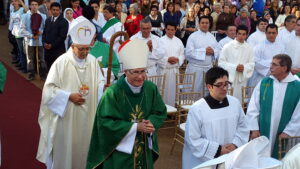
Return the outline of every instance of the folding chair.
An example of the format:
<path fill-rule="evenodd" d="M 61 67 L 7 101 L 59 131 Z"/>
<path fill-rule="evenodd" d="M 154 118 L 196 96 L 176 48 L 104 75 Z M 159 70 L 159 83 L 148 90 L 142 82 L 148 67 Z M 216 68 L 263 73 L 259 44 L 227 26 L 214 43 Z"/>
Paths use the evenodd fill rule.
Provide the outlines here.
<path fill-rule="evenodd" d="M 297 144 L 300 143 L 300 136 L 293 136 L 295 137 L 290 137 L 282 139 L 278 138 L 279 139 L 278 150 L 278 159 L 281 160 L 287 152 Z"/>
<path fill-rule="evenodd" d="M 247 108 L 251 98 L 252 93 L 255 87 L 251 86 L 242 86 L 242 107 L 246 113 Z"/>

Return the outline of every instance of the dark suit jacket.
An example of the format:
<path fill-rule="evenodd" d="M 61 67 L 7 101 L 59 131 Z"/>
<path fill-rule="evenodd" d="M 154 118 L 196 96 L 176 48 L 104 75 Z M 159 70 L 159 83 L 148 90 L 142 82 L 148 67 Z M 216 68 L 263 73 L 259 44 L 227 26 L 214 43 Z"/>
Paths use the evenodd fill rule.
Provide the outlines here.
<path fill-rule="evenodd" d="M 47 18 L 45 22 L 45 27 L 43 33 L 42 39 L 43 43 L 47 43 L 52 45 L 52 48 L 49 50 L 45 49 L 45 53 L 53 55 L 58 56 L 66 52 L 65 50 L 65 46 L 64 42 L 67 36 L 68 30 L 69 25 L 66 19 L 61 15 L 55 20 L 55 21 L 53 24 L 51 21 L 52 17 Z"/>

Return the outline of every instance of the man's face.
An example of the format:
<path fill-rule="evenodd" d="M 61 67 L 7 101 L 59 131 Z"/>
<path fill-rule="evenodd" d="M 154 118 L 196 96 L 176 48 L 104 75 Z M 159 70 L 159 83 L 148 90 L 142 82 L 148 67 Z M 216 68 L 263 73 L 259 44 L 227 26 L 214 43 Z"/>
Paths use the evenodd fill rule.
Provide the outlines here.
<path fill-rule="evenodd" d="M 80 59 L 84 59 L 88 56 L 90 49 L 90 45 L 82 45 L 72 44 L 72 48 L 75 55 Z"/>
<path fill-rule="evenodd" d="M 267 22 L 260 22 L 258 26 L 258 28 L 261 32 L 265 32 L 266 30 L 266 28 L 268 24 Z"/>
<path fill-rule="evenodd" d="M 229 26 L 226 33 L 228 37 L 229 37 L 233 39 L 236 37 L 236 27 L 234 26 Z"/>
<path fill-rule="evenodd" d="M 199 24 L 200 28 L 200 30 L 204 32 L 208 32 L 209 28 L 209 19 L 205 18 L 202 18 Z"/>
<path fill-rule="evenodd" d="M 296 22 L 295 31 L 297 36 L 300 36 L 300 20 L 298 20 L 297 24 Z"/>
<path fill-rule="evenodd" d="M 113 17 L 113 14 L 108 11 L 109 10 L 104 10 L 103 13 L 105 20 L 107 20 L 107 21 Z"/>
<path fill-rule="evenodd" d="M 286 29 L 290 31 L 294 30 L 296 25 L 296 19 L 291 19 L 290 22 L 286 22 Z"/>
<path fill-rule="evenodd" d="M 222 100 L 226 97 L 228 90 L 228 89 L 230 86 L 229 82 L 228 81 L 228 77 L 226 76 L 224 76 L 222 77 L 218 79 L 217 79 L 213 85 L 209 84 L 208 83 L 207 87 L 209 91 L 211 96 L 212 96 L 216 99 L 218 100 Z"/>
<path fill-rule="evenodd" d="M 91 3 L 91 8 L 92 6 L 96 14 L 97 12 L 98 14 L 99 9 L 99 5 L 97 3 L 93 3 L 92 5 Z"/>
<path fill-rule="evenodd" d="M 145 68 L 136 68 L 138 69 L 125 70 L 125 74 L 129 83 L 134 86 L 137 87 L 138 87 L 142 86 L 146 78 L 146 73 L 147 73 Z"/>
<path fill-rule="evenodd" d="M 277 78 L 278 77 L 282 76 L 281 75 L 286 73 L 287 67 L 285 66 L 281 66 L 280 64 L 280 60 L 278 59 L 273 59 L 271 64 L 270 71 L 271 75 L 272 75 Z"/>
<path fill-rule="evenodd" d="M 60 14 L 60 8 L 55 6 L 54 5 L 51 9 L 51 12 L 54 17 L 58 17 Z"/>
<path fill-rule="evenodd" d="M 230 10 L 229 6 L 224 6 L 224 11 L 223 9 L 224 13 L 227 13 L 228 14 Z"/>
<path fill-rule="evenodd" d="M 34 1 L 33 0 L 30 4 L 30 8 L 32 12 L 37 12 L 38 8 L 38 3 Z"/>
<path fill-rule="evenodd" d="M 166 28 L 166 34 L 169 38 L 173 38 L 173 36 L 174 36 L 176 32 L 176 28 L 174 26 L 168 25 Z"/>
<path fill-rule="evenodd" d="M 236 38 L 240 43 L 243 43 L 247 37 L 247 32 L 244 30 L 238 30 Z"/>
<path fill-rule="evenodd" d="M 141 23 L 141 31 L 142 35 L 144 38 L 148 38 L 150 36 L 151 30 L 152 28 L 151 23 Z"/>
<path fill-rule="evenodd" d="M 116 6 L 116 11 L 118 12 L 122 12 L 122 6 L 119 2 Z"/>
<path fill-rule="evenodd" d="M 268 28 L 268 30 L 266 32 L 266 36 L 267 40 L 271 42 L 275 42 L 276 38 L 278 33 L 276 28 Z"/>

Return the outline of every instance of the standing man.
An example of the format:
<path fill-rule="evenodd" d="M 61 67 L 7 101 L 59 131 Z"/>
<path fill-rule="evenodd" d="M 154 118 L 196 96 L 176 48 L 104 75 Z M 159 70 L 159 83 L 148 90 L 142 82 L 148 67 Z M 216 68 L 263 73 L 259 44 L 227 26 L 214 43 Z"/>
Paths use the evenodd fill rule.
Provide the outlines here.
<path fill-rule="evenodd" d="M 41 129 L 41 133 L 40 137 L 39 146 L 36 158 L 47 166 L 47 169 L 81 169 L 85 168 L 88 151 L 92 130 L 96 109 L 102 93 L 104 80 L 101 74 L 99 66 L 94 56 L 88 54 L 91 46 L 91 42 L 95 34 L 95 28 L 93 24 L 85 18 L 80 16 L 71 23 L 69 32 L 72 39 L 73 43 L 69 50 L 55 61 L 50 69 L 48 76 L 43 89 L 42 99 L 38 121 Z"/>
<path fill-rule="evenodd" d="M 193 104 L 189 111 L 186 123 L 186 127 L 184 140 L 185 140 L 182 157 L 183 163 L 182 169 L 191 169 L 204 162 L 218 157 L 222 155 L 226 154 L 247 143 L 249 136 L 249 132 L 246 125 L 245 115 L 239 101 L 234 97 L 227 95 L 228 88 L 230 87 L 230 83 L 228 80 L 229 73 L 221 67 L 214 67 L 207 71 L 205 81 L 209 91 L 209 95 L 199 100 Z"/>
<path fill-rule="evenodd" d="M 285 46 L 286 50 L 286 52 L 291 58 L 293 63 L 291 71 L 292 74 L 297 74 L 300 78 L 300 19 L 298 18 L 296 23 L 295 32 L 295 36 L 292 36 L 288 42 Z"/>
<path fill-rule="evenodd" d="M 35 77 L 35 70 L 36 64 L 39 64 L 41 81 L 46 79 L 46 64 L 44 58 L 44 52 L 42 42 L 42 36 L 45 25 L 46 16 L 45 15 L 38 12 L 38 0 L 31 0 L 30 3 L 30 11 L 23 15 L 22 14 L 21 27 L 21 33 L 25 38 L 26 36 L 25 45 L 26 49 L 27 62 L 28 80 L 32 81 Z M 38 60 L 36 60 L 37 59 L 36 55 L 38 55 Z M 35 64 L 35 60 L 38 62 L 40 63 L 36 63 Z"/>
<path fill-rule="evenodd" d="M 270 71 L 270 65 L 272 61 L 273 56 L 278 55 L 276 54 L 281 54 L 285 53 L 285 50 L 283 45 L 277 41 L 276 42 L 276 37 L 278 33 L 278 29 L 277 25 L 273 24 L 271 24 L 267 26 L 266 31 L 266 39 L 261 43 L 256 45 L 254 49 L 255 61 L 254 71 L 252 76 L 249 80 L 248 82 L 248 86 L 252 86 L 254 87 L 265 77 L 269 75 Z"/>
<path fill-rule="evenodd" d="M 176 24 L 174 23 L 167 23 L 166 26 L 166 35 L 164 35 L 161 39 L 165 55 L 159 62 L 159 68 L 158 70 L 160 75 L 162 75 L 166 74 L 165 87 L 164 102 L 169 105 L 174 106 L 175 106 L 176 88 L 176 73 L 179 73 L 179 67 L 183 64 L 184 60 L 184 48 L 183 44 L 181 40 L 175 36 L 176 28 Z"/>
<path fill-rule="evenodd" d="M 147 45 L 150 51 L 148 56 L 147 69 L 148 73 L 146 74 L 149 76 L 154 76 L 158 75 L 158 64 L 160 61 L 160 59 L 164 57 L 165 53 L 164 49 L 163 48 L 162 43 L 159 37 L 151 33 L 152 28 L 151 21 L 148 19 L 142 19 L 140 23 L 140 30 L 137 34 L 133 35 L 130 39 L 132 40 L 135 39 L 140 39 L 144 41 Z"/>
<path fill-rule="evenodd" d="M 227 36 L 219 41 L 218 44 L 218 50 L 221 51 L 226 44 L 230 42 L 236 38 L 236 29 L 237 29 L 235 25 L 228 25 L 227 27 L 226 34 Z"/>
<path fill-rule="evenodd" d="M 248 37 L 247 42 L 250 45 L 254 48 L 254 47 L 260 43 L 262 43 L 266 38 L 266 33 L 265 35 L 266 29 L 266 28 L 268 25 L 268 20 L 264 19 L 265 18 L 260 18 L 257 23 L 257 30 Z"/>
<path fill-rule="evenodd" d="M 293 36 L 295 35 L 295 31 L 294 31 L 296 24 L 296 20 L 297 20 L 296 16 L 292 15 L 290 15 L 286 17 L 284 23 L 285 28 L 284 26 L 284 28 L 280 30 L 278 35 L 277 40 L 278 41 L 284 45 L 286 45 L 286 44 L 292 37 Z"/>
<path fill-rule="evenodd" d="M 67 21 L 61 14 L 61 6 L 58 2 L 53 2 L 50 7 L 50 10 L 52 14 L 52 16 L 46 19 L 44 31 L 42 38 L 43 44 L 45 51 L 45 59 L 47 66 L 49 72 L 50 67 L 59 56 L 66 52 L 64 44 L 68 31 L 68 29 L 69 25 Z"/>
<path fill-rule="evenodd" d="M 207 16 L 201 16 L 199 20 L 199 22 L 200 30 L 196 32 L 192 33 L 188 39 L 185 52 L 186 57 L 189 62 L 186 69 L 186 73 L 192 73 L 196 72 L 196 76 L 195 83 L 194 92 L 202 92 L 203 88 L 203 72 L 205 72 L 211 68 L 212 66 L 213 61 L 218 54 L 217 48 L 218 44 L 215 38 L 209 31 L 209 17 Z"/>
<path fill-rule="evenodd" d="M 250 138 L 253 139 L 262 135 L 268 137 L 270 141 L 269 147 L 270 153 L 275 159 L 278 155 L 278 138 L 286 138 L 290 136 L 299 136 L 300 132 L 300 106 L 299 102 L 300 96 L 300 82 L 290 73 L 292 64 L 291 58 L 287 55 L 283 54 L 280 54 L 273 57 L 270 70 L 271 72 L 271 76 L 265 78 L 256 86 L 254 90 L 247 110 L 247 114 L 246 118 L 248 122 L 249 129 L 251 130 Z"/>
<path fill-rule="evenodd" d="M 233 96 L 237 97 L 241 102 L 242 98 L 242 86 L 246 86 L 248 79 L 252 76 L 254 68 L 254 55 L 252 47 L 244 40 L 247 38 L 248 33 L 248 29 L 245 25 L 241 25 L 237 27 L 237 35 L 236 39 L 232 41 L 225 45 L 221 52 L 219 60 L 219 66 L 223 67 L 225 69 L 229 72 L 229 81 L 234 84 L 233 85 L 234 93 L 233 91 Z"/>
<path fill-rule="evenodd" d="M 126 42 L 119 50 L 120 59 L 124 66 L 125 74 L 114 84 L 106 90 L 102 97 L 96 114 L 88 158 L 87 169 L 97 168 L 108 169 L 117 169 L 124 168 L 128 169 L 141 168 L 153 169 L 153 164 L 158 157 L 158 151 L 157 131 L 163 123 L 166 117 L 166 108 L 164 104 L 157 88 L 153 83 L 146 80 L 146 72 L 148 53 L 148 46 L 141 40 L 135 39 Z"/>

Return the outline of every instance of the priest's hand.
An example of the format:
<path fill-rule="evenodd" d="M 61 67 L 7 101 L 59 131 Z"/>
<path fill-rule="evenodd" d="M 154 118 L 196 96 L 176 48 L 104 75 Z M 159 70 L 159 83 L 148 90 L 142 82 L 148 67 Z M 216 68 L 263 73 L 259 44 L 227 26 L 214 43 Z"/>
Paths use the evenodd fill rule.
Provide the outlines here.
<path fill-rule="evenodd" d="M 226 148 L 226 145 L 223 145 L 221 148 L 220 156 L 221 155 L 227 154 L 231 152 L 230 150 Z"/>
<path fill-rule="evenodd" d="M 237 147 L 237 146 L 233 144 L 228 144 L 223 146 L 227 147 L 225 148 L 227 149 L 231 152 L 232 151 L 238 148 Z"/>
<path fill-rule="evenodd" d="M 147 43 L 148 47 L 150 52 L 152 52 L 153 47 L 152 44 L 152 40 L 149 40 Z"/>
<path fill-rule="evenodd" d="M 214 54 L 214 50 L 210 47 L 207 47 L 206 50 L 206 55 L 213 55 Z"/>
<path fill-rule="evenodd" d="M 240 64 L 236 67 L 236 71 L 241 72 L 245 71 L 244 70 L 244 65 Z"/>
<path fill-rule="evenodd" d="M 283 132 L 279 135 L 280 140 L 281 139 L 284 139 L 290 137 L 289 135 Z"/>
<path fill-rule="evenodd" d="M 168 61 L 170 64 L 175 64 L 179 62 L 179 59 L 178 58 L 173 56 L 174 57 L 170 57 L 169 56 Z"/>
<path fill-rule="evenodd" d="M 260 134 L 259 130 L 253 130 L 255 131 L 251 131 L 250 140 L 252 140 L 260 136 Z"/>
<path fill-rule="evenodd" d="M 146 134 L 151 133 L 155 131 L 155 129 L 152 123 L 150 122 L 152 121 L 147 120 L 143 120 L 143 121 L 138 123 L 137 128 L 137 129 L 139 132 L 148 133 Z"/>
<path fill-rule="evenodd" d="M 69 99 L 70 101 L 77 105 L 82 105 L 85 101 L 85 100 L 80 93 L 72 93 L 71 95 L 70 93 Z"/>

